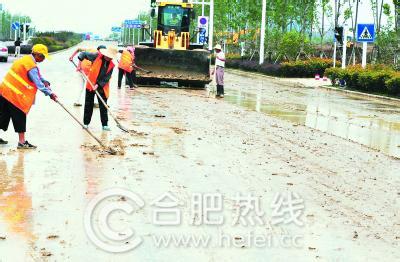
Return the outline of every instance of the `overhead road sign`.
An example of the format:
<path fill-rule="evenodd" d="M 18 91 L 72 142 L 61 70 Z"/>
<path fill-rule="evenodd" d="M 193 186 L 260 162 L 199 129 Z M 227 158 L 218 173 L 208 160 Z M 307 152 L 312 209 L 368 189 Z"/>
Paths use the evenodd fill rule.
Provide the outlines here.
<path fill-rule="evenodd" d="M 118 33 L 122 31 L 122 28 L 120 27 L 112 27 L 111 31 L 115 33 Z"/>
<path fill-rule="evenodd" d="M 127 28 L 141 28 L 143 23 L 144 23 L 143 21 L 139 20 L 125 20 L 124 23 L 124 27 Z"/>

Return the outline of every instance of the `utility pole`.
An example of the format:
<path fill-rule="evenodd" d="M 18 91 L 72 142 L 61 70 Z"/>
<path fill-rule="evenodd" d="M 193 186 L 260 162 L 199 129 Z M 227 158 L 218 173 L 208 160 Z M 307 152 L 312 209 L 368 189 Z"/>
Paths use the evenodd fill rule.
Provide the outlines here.
<path fill-rule="evenodd" d="M 23 27 L 23 42 L 25 45 L 26 39 L 26 25 L 24 22 Z"/>
<path fill-rule="evenodd" d="M 263 64 L 264 62 L 265 44 L 265 39 L 266 21 L 266 0 L 263 0 L 262 5 L 262 16 L 260 40 L 260 49 L 259 64 Z"/>
<path fill-rule="evenodd" d="M 10 34 L 8 39 L 12 39 L 12 19 L 10 16 Z"/>
<path fill-rule="evenodd" d="M 18 31 L 18 35 L 20 38 L 21 34 L 21 32 L 19 29 Z M 21 18 L 19 15 L 19 24 L 21 24 Z"/>
<path fill-rule="evenodd" d="M 397 1 L 395 7 L 396 12 L 395 13 L 396 19 L 396 23 L 397 39 L 400 39 L 400 1 Z M 398 66 L 400 63 L 400 42 L 398 42 L 397 50 L 395 54 L 395 64 L 396 62 Z"/>
<path fill-rule="evenodd" d="M 210 10 L 209 27 L 209 49 L 210 51 L 213 50 L 213 44 L 214 26 L 214 0 L 210 0 Z"/>
<path fill-rule="evenodd" d="M 140 23 L 141 25 L 141 27 L 137 29 L 137 41 L 138 39 L 137 44 L 138 46 L 140 42 L 140 35 L 142 24 L 143 23 Z M 139 13 L 139 21 L 141 22 L 141 15 Z"/>
<path fill-rule="evenodd" d="M 126 28 L 124 23 L 123 32 L 123 39 L 122 44 L 124 45 L 126 41 Z"/>
<path fill-rule="evenodd" d="M 334 43 L 333 60 L 333 66 L 335 69 L 336 65 L 336 55 L 337 55 L 336 51 L 337 47 L 337 43 L 336 39 L 334 39 Z M 334 5 L 334 28 L 338 27 L 337 26 L 336 12 L 337 10 L 337 0 L 335 0 Z"/>
<path fill-rule="evenodd" d="M 153 34 L 152 31 L 152 18 L 150 14 L 149 23 L 149 25 L 150 39 L 151 42 Z"/>
<path fill-rule="evenodd" d="M 27 20 L 25 15 L 24 22 L 23 31 L 24 29 L 23 36 L 23 41 L 25 45 L 26 43 L 26 26 Z"/>
<path fill-rule="evenodd" d="M 120 42 L 123 44 L 124 29 L 124 23 L 122 23 L 121 26 L 120 38 Z"/>
<path fill-rule="evenodd" d="M 343 44 L 342 61 L 342 69 L 345 69 L 346 67 L 347 50 L 347 29 L 348 31 L 347 25 L 344 25 L 343 28 Z"/>

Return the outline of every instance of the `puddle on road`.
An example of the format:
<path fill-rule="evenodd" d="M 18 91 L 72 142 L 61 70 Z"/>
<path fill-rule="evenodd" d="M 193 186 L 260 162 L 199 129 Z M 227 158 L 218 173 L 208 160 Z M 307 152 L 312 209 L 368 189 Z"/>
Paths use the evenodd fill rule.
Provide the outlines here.
<path fill-rule="evenodd" d="M 239 90 L 228 89 L 225 97 L 225 101 L 237 105 L 259 112 L 285 120 L 302 125 L 350 140 L 381 151 L 391 156 L 400 157 L 400 113 L 400 108 L 393 105 L 354 98 L 331 92 L 326 92 L 315 90 L 306 91 L 303 99 L 295 99 L 296 103 L 290 103 L 294 95 L 290 92 L 285 92 L 281 94 L 287 96 L 285 102 L 268 99 L 268 90 L 260 91 L 259 94 L 246 92 Z"/>
<path fill-rule="evenodd" d="M 32 201 L 30 196 L 27 192 L 25 185 L 24 166 L 24 154 L 18 154 L 18 158 L 16 162 L 9 173 L 7 170 L 7 164 L 5 160 L 0 160 L 0 215 L 6 223 L 9 229 L 9 230 L 29 239 L 33 238 L 31 226 L 31 217 Z"/>

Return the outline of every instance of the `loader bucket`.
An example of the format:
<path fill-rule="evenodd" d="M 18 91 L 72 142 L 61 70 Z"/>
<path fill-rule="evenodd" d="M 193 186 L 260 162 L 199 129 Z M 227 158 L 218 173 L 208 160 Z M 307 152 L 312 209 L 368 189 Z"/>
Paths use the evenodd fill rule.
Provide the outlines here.
<path fill-rule="evenodd" d="M 210 73 L 210 53 L 206 50 L 183 50 L 157 49 L 152 47 L 140 46 L 135 49 L 136 63 L 139 67 L 152 72 L 144 72 L 140 70 L 137 70 L 135 83 L 141 85 L 161 85 L 164 83 L 177 83 L 180 87 L 199 88 L 204 88 L 205 85 L 211 82 Z"/>

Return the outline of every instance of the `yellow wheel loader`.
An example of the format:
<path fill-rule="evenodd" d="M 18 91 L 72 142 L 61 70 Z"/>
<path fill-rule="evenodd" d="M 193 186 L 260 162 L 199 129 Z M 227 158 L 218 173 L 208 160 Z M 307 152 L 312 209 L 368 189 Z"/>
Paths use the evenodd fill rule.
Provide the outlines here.
<path fill-rule="evenodd" d="M 193 5 L 184 0 L 183 2 L 158 2 L 157 30 L 155 30 L 152 38 L 152 42 L 143 42 L 137 47 L 135 52 L 137 65 L 151 72 L 137 70 L 135 84 L 144 85 L 156 85 L 171 84 L 175 86 L 197 88 L 204 88 L 206 84 L 211 83 L 210 72 L 210 52 L 204 49 L 202 45 L 190 43 L 191 37 L 189 30 L 191 22 L 194 17 Z"/>

